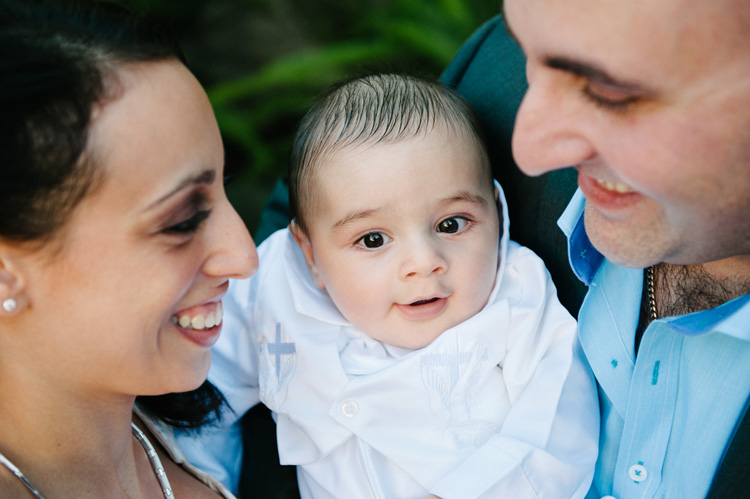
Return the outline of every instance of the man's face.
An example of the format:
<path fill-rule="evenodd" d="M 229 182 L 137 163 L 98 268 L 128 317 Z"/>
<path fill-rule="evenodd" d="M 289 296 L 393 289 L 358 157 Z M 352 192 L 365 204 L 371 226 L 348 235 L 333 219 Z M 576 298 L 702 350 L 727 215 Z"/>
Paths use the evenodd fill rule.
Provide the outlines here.
<path fill-rule="evenodd" d="M 579 171 L 579 185 L 587 199 L 585 215 L 586 230 L 594 246 L 615 263 L 640 268 L 662 261 L 678 264 L 697 264 L 750 253 L 750 55 L 750 4 L 737 0 L 718 0 L 710 2 L 620 0 L 505 0 L 506 22 L 527 56 L 528 91 L 518 113 L 512 146 L 516 161 L 525 173 L 535 175 L 572 165 Z"/>

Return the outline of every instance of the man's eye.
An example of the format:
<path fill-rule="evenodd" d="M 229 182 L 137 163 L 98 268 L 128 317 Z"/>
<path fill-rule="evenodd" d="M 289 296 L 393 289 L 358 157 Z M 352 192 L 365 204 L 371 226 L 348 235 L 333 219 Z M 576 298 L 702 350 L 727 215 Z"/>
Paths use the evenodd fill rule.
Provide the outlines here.
<path fill-rule="evenodd" d="M 439 232 L 453 234 L 451 233 L 456 233 L 464 229 L 468 225 L 468 220 L 464 218 L 460 217 L 449 217 L 439 222 L 437 226 L 437 231 Z"/>
<path fill-rule="evenodd" d="M 598 107 L 606 110 L 618 112 L 627 110 L 627 108 L 639 99 L 635 96 L 626 94 L 601 86 L 595 86 L 590 84 L 582 89 L 583 95 L 591 101 Z"/>
<path fill-rule="evenodd" d="M 202 224 L 211 214 L 211 210 L 202 210 L 196 212 L 194 215 L 187 219 L 175 224 L 171 225 L 163 230 L 164 233 L 169 234 L 174 234 L 179 235 L 193 233 L 197 231 Z"/>
<path fill-rule="evenodd" d="M 359 245 L 361 245 L 368 249 L 376 249 L 381 247 L 391 239 L 389 237 L 381 233 L 377 232 L 372 232 L 366 234 L 356 242 Z"/>

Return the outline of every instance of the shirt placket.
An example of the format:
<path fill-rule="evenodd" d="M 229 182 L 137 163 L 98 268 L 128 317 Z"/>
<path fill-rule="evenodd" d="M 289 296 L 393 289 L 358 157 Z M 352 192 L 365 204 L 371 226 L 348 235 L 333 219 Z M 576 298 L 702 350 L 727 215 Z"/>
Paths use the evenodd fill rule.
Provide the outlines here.
<path fill-rule="evenodd" d="M 621 444 L 615 471 L 614 488 L 616 497 L 649 498 L 655 495 L 660 483 L 677 401 L 680 359 L 683 337 L 664 324 L 657 322 L 650 325 L 643 338 L 633 374 Z"/>

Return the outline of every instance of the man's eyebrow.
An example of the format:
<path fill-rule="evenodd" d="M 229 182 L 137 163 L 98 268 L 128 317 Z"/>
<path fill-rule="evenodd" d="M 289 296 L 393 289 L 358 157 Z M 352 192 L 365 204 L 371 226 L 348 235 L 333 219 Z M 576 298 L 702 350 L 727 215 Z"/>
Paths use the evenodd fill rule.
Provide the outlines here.
<path fill-rule="evenodd" d="M 553 56 L 552 55 L 544 57 L 544 62 L 546 66 L 583 77 L 593 82 L 608 86 L 621 91 L 637 93 L 650 93 L 649 89 L 638 83 L 617 78 L 595 64 L 580 62 L 564 56 Z M 511 28 L 503 11 L 501 18 L 506 31 L 516 44 L 521 45 L 519 40 Z"/>
<path fill-rule="evenodd" d="M 215 179 L 217 173 L 213 170 L 205 170 L 199 174 L 185 178 L 173 189 L 149 205 L 147 209 L 150 209 L 162 203 L 184 189 L 197 185 L 206 185 L 211 184 Z"/>
<path fill-rule="evenodd" d="M 581 62 L 560 56 L 547 56 L 544 60 L 545 65 L 551 68 L 563 71 L 585 78 L 590 81 L 611 87 L 618 90 L 630 92 L 647 93 L 647 89 L 640 84 L 635 82 L 623 80 L 615 77 L 603 69 L 594 64 Z"/>
<path fill-rule="evenodd" d="M 331 227 L 331 231 L 333 232 L 340 229 L 345 226 L 357 220 L 370 217 L 378 213 L 381 209 L 367 209 L 369 210 L 354 211 L 350 212 L 345 216 L 341 219 L 334 223 Z"/>

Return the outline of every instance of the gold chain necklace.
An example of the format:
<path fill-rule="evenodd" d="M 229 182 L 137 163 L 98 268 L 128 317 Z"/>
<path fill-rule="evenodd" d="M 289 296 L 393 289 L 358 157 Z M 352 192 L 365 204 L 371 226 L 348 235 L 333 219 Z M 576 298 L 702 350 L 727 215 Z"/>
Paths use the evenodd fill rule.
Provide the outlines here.
<path fill-rule="evenodd" d="M 145 435 L 135 424 L 131 422 L 132 431 L 135 437 L 145 450 L 163 493 L 165 499 L 173 499 L 173 493 L 162 464 L 154 448 Z M 37 499 L 46 499 L 28 480 L 16 465 L 15 465 L 0 452 L 0 463 L 9 469 Z"/>
<path fill-rule="evenodd" d="M 645 270 L 646 276 L 647 294 L 649 309 L 650 317 L 650 321 L 654 321 L 658 319 L 656 304 L 655 294 L 654 273 L 654 266 L 650 266 Z"/>

